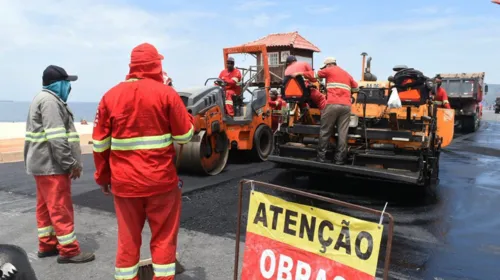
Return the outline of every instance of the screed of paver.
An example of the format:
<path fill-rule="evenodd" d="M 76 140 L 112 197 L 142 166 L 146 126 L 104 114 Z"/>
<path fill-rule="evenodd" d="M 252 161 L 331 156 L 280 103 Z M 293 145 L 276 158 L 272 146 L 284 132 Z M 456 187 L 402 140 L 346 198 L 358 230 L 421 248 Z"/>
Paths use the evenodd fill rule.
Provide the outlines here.
<path fill-rule="evenodd" d="M 94 279 L 98 280 L 113 279 L 117 233 L 116 219 L 112 214 L 81 207 L 75 207 L 75 232 L 83 250 L 93 250 L 96 255 L 96 260 L 86 264 L 57 264 L 56 258 L 38 259 L 36 255 L 37 249 L 35 210 L 36 202 L 35 198 L 0 191 L 0 243 L 5 243 L 18 245 L 25 249 L 39 279 L 66 279 L 81 280 Z M 175 278 L 181 280 L 223 280 L 232 279 L 234 255 L 234 239 L 229 237 L 220 237 L 181 228 L 179 232 L 179 248 L 180 260 L 187 271 Z M 146 225 L 143 235 L 143 245 L 141 249 L 142 258 L 150 258 L 149 248 L 150 232 Z M 241 243 L 241 250 L 245 244 Z"/>

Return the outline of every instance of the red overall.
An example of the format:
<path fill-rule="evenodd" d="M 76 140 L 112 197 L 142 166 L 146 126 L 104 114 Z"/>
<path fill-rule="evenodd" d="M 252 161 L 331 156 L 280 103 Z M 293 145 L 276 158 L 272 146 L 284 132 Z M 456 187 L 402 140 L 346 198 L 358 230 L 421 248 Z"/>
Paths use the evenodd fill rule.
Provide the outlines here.
<path fill-rule="evenodd" d="M 233 96 L 241 94 L 241 89 L 239 84 L 241 80 L 242 76 L 240 71 L 236 68 L 229 72 L 227 69 L 222 70 L 219 76 L 219 80 L 220 79 L 227 83 L 225 90 L 226 92 L 226 96 L 225 105 L 226 113 L 232 117 L 234 116 L 233 100 Z"/>
<path fill-rule="evenodd" d="M 62 257 L 72 257 L 80 254 L 80 248 L 74 232 L 74 213 L 71 195 L 71 180 L 68 174 L 54 175 L 35 176 L 37 188 L 37 204 L 36 213 L 39 243 L 39 252 L 48 252 L 57 249 Z"/>
<path fill-rule="evenodd" d="M 439 87 L 436 94 L 434 103 L 438 105 L 442 108 L 451 109 L 451 107 L 449 103 L 447 94 L 445 89 L 441 87 Z"/>
<path fill-rule="evenodd" d="M 351 93 L 359 91 L 357 82 L 353 79 L 351 75 L 341 68 L 337 66 L 333 66 L 335 67 L 330 67 L 320 70 L 316 73 L 317 77 L 326 79 L 326 83 L 327 93 L 326 104 L 337 104 L 351 106 Z M 304 73 L 305 77 L 312 78 L 315 74 L 312 70 L 308 72 Z"/>
<path fill-rule="evenodd" d="M 291 64 L 286 68 L 285 72 L 285 76 L 291 75 L 298 72 L 303 73 L 313 72 L 314 74 L 312 67 L 307 62 L 299 61 L 300 62 L 295 62 Z M 322 111 L 326 105 L 326 99 L 324 95 L 320 93 L 319 89 L 314 88 L 310 88 L 311 98 L 312 102 Z M 312 75 L 306 76 L 305 74 L 304 78 L 306 78 L 306 86 L 309 86 L 309 81 L 316 82 L 316 78 Z M 300 108 L 308 107 L 307 103 L 305 103 L 300 105 Z"/>
<path fill-rule="evenodd" d="M 180 220 L 181 200 L 181 189 L 182 184 L 177 175 L 174 160 L 176 153 L 172 142 L 184 144 L 190 141 L 194 133 L 193 118 L 187 111 L 178 93 L 171 87 L 164 85 L 161 62 L 163 58 L 151 44 L 143 44 L 136 47 L 132 52 L 130 71 L 126 81 L 122 82 L 105 93 L 99 104 L 93 131 L 93 145 L 96 170 L 94 177 L 98 185 L 111 185 L 118 224 L 118 242 L 116 259 L 115 278 L 138 280 L 138 264 L 140 257 L 141 235 L 146 219 L 152 232 L 150 245 L 155 279 L 174 280 L 177 238 Z"/>
<path fill-rule="evenodd" d="M 282 114 L 281 110 L 287 106 L 287 103 L 280 97 L 279 97 L 275 99 L 271 99 L 268 103 L 272 110 L 273 110 L 272 115 L 272 130 L 275 131 L 278 127 L 278 123 L 281 122 Z"/>

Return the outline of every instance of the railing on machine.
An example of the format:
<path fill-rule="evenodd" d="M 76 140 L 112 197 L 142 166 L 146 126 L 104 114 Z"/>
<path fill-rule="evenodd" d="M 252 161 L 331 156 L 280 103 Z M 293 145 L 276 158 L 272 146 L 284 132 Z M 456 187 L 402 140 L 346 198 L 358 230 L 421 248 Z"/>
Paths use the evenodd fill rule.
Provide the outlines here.
<path fill-rule="evenodd" d="M 248 74 L 248 80 L 253 79 L 249 87 L 255 86 L 260 87 L 264 86 L 265 82 L 265 74 L 263 71 L 264 68 L 261 64 L 256 66 L 249 66 L 249 68 L 238 68 L 242 73 L 242 80 L 243 82 Z M 285 71 L 285 67 L 284 63 L 279 65 L 270 65 L 269 70 L 271 78 L 271 86 L 278 86 L 282 84 Z"/>

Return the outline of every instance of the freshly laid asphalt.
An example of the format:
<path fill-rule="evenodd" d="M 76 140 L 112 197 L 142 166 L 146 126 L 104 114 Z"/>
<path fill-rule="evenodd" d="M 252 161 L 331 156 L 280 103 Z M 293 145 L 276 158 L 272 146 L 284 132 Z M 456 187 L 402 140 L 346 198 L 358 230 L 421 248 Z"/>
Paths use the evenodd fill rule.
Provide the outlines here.
<path fill-rule="evenodd" d="M 500 218 L 498 220 L 500 191 L 500 126 L 499 117 L 489 112 L 479 132 L 460 136 L 442 154 L 437 199 L 426 195 L 415 187 L 332 176 L 324 177 L 275 168 L 271 163 L 230 164 L 224 173 L 213 177 L 201 177 L 182 175 L 185 193 L 179 238 L 180 260 L 188 270 L 176 278 L 181 280 L 196 279 L 232 279 L 237 211 L 238 181 L 245 178 L 301 189 L 380 210 L 388 202 L 387 211 L 393 215 L 395 220 L 395 230 L 392 250 L 390 279 L 499 279 L 500 249 Z M 35 189 L 33 179 L 25 175 L 23 163 L 1 164 L 0 171 L 0 242 L 19 245 L 27 251 L 39 279 L 113 279 L 115 249 L 116 245 L 116 224 L 111 197 L 103 195 L 93 182 L 93 164 L 90 156 L 84 156 L 85 169 L 82 178 L 74 182 L 73 191 L 77 236 L 84 249 L 95 251 L 97 258 L 93 263 L 78 265 L 58 265 L 54 258 L 36 259 Z M 279 194 L 286 198 L 345 213 L 364 219 L 372 217 L 310 200 Z M 149 230 L 147 226 L 143 236 L 143 257 L 149 257 Z M 385 248 L 383 243 L 378 267 L 382 268 Z M 243 218 L 248 200 L 248 191 L 244 195 Z M 240 246 L 245 247 L 243 234 Z"/>

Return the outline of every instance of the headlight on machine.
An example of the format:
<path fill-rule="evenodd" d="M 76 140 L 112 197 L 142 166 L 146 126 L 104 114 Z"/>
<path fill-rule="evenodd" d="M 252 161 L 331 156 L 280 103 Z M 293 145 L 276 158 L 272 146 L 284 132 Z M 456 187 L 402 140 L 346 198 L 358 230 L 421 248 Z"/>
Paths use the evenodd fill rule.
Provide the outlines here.
<path fill-rule="evenodd" d="M 349 127 L 357 127 L 358 125 L 359 119 L 357 115 L 352 115 L 351 114 L 350 119 Z"/>

